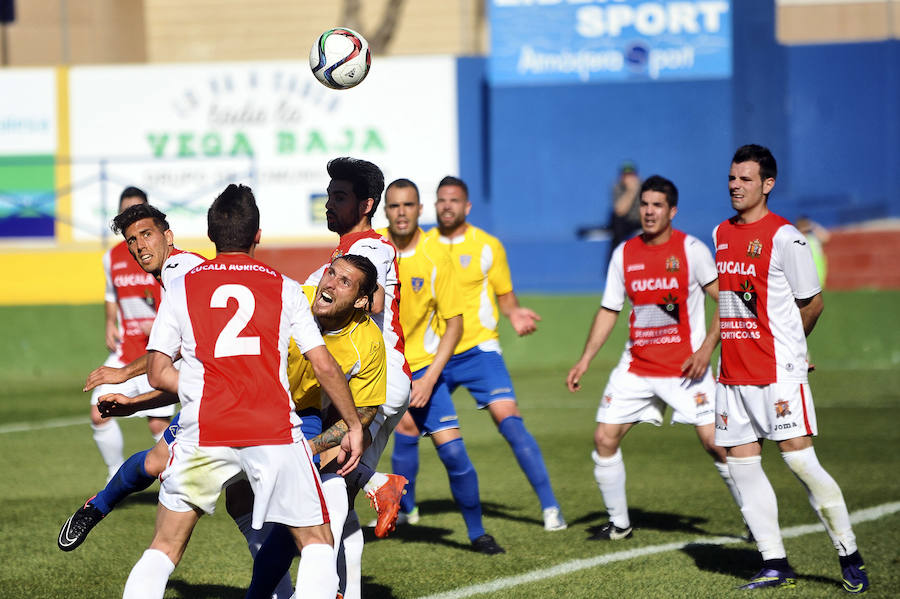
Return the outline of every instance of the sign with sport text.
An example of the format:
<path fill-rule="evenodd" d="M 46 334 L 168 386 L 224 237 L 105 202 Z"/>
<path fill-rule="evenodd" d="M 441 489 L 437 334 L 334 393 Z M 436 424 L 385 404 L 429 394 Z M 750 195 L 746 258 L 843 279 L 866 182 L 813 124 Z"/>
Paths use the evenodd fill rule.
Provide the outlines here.
<path fill-rule="evenodd" d="M 490 0 L 491 49 L 489 76 L 493 85 L 567 84 L 581 82 L 639 81 L 728 78 L 731 74 L 731 4 L 728 0 Z"/>
<path fill-rule="evenodd" d="M 458 171 L 458 144 L 456 62 L 452 56 L 382 58 L 376 63 L 364 83 L 351 90 L 329 90 L 314 79 L 307 62 L 226 63 L 87 67 L 73 67 L 70 72 L 70 101 L 73 235 L 76 241 L 89 241 L 110 235 L 108 224 L 116 213 L 119 193 L 130 184 L 146 189 L 151 202 L 166 212 L 177 238 L 206 238 L 206 212 L 213 199 L 231 182 L 251 186 L 260 207 L 262 236 L 268 241 L 333 240 L 324 218 L 325 193 L 329 180 L 325 164 L 334 157 L 351 156 L 372 161 L 382 168 L 387 183 L 402 176 L 414 180 L 423 191 L 424 206 L 432 208 L 422 219 L 434 223 L 431 195 L 442 176 Z M 377 208 L 375 226 L 385 223 L 382 204 Z M 409 73 L 416 73 L 416 86 L 408 87 Z"/>

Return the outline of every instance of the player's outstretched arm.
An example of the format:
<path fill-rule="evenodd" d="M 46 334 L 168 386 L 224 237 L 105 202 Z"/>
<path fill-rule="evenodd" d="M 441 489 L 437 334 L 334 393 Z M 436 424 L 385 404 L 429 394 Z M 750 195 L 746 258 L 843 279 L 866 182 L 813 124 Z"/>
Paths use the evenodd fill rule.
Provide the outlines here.
<path fill-rule="evenodd" d="M 681 368 L 685 379 L 694 380 L 702 378 L 710 364 L 712 353 L 720 341 L 720 322 L 717 304 L 713 318 L 707 330 L 707 334 L 701 346 L 682 364 Z M 718 304 L 718 280 L 715 280 L 704 287 L 706 294 Z"/>
<path fill-rule="evenodd" d="M 596 314 L 581 357 L 570 370 L 566 378 L 566 384 L 571 393 L 581 389 L 580 380 L 589 367 L 590 363 L 607 340 L 613 329 L 619 313 L 602 306 Z"/>
<path fill-rule="evenodd" d="M 308 441 L 313 454 L 319 454 L 335 447 L 338 447 L 349 429 L 345 421 L 342 419 L 334 423 L 327 429 L 315 437 Z M 363 406 L 356 409 L 361 423 L 364 429 L 368 427 L 372 422 L 378 410 L 378 406 Z"/>
<path fill-rule="evenodd" d="M 500 312 L 508 318 L 513 328 L 519 336 L 531 334 L 537 330 L 537 324 L 541 319 L 539 315 L 531 309 L 520 306 L 514 292 L 510 292 L 497 296 L 498 305 Z"/>
<path fill-rule="evenodd" d="M 98 400 L 98 410 L 103 417 L 120 417 L 129 416 L 139 411 L 157 408 L 178 403 L 178 395 L 158 390 L 154 390 L 132 398 L 118 393 L 104 394 Z"/>
<path fill-rule="evenodd" d="M 147 370 L 148 382 L 156 389 L 166 391 L 173 394 L 177 394 L 179 376 L 178 371 L 174 366 L 172 357 L 158 351 L 150 351 L 148 354 L 148 365 Z"/>
<path fill-rule="evenodd" d="M 307 351 L 304 356 L 310 363 L 323 391 L 328 395 L 338 413 L 347 425 L 348 430 L 341 442 L 342 450 L 338 460 L 344 465 L 337 474 L 344 475 L 352 471 L 357 466 L 363 450 L 363 428 L 356 410 L 347 381 L 335 360 L 322 344 Z"/>
<path fill-rule="evenodd" d="M 118 368 L 101 366 L 91 372 L 87 378 L 83 391 L 88 391 L 102 384 L 115 384 L 124 382 L 132 378 L 146 373 L 148 358 L 146 353 L 125 366 Z"/>
<path fill-rule="evenodd" d="M 800 312 L 804 330 L 806 336 L 809 336 L 815 326 L 817 321 L 824 309 L 824 300 L 821 292 L 812 297 L 800 300 L 795 300 Z"/>
<path fill-rule="evenodd" d="M 433 360 L 422 377 L 413 381 L 410 396 L 410 407 L 424 407 L 430 399 L 433 389 L 445 366 L 453 354 L 457 345 L 463 334 L 463 316 L 459 314 L 446 320 L 446 329 L 440 341 Z"/>

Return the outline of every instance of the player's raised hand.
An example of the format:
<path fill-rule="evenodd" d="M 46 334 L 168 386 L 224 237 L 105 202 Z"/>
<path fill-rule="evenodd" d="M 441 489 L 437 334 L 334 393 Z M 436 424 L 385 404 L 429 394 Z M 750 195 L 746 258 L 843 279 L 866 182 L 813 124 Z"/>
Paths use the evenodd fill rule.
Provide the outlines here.
<path fill-rule="evenodd" d="M 127 380 L 127 376 L 124 369 L 105 366 L 101 366 L 91 372 L 87 378 L 83 391 L 89 391 L 102 384 L 114 384 L 121 383 Z"/>
<path fill-rule="evenodd" d="M 519 336 L 524 336 L 532 333 L 537 330 L 537 322 L 541 321 L 541 317 L 535 312 L 528 308 L 520 306 L 511 311 L 509 315 L 509 319 L 512 326 Z"/>
<path fill-rule="evenodd" d="M 104 418 L 129 416 L 133 414 L 137 411 L 136 407 L 129 404 L 133 399 L 117 392 L 101 396 L 98 400 L 97 408 L 99 412 Z"/>
<path fill-rule="evenodd" d="M 338 455 L 337 460 L 341 467 L 336 473 L 343 476 L 355 470 L 360 460 L 363 450 L 363 431 L 361 427 L 356 428 L 351 428 L 342 438 Z"/>
<path fill-rule="evenodd" d="M 580 381 L 582 377 L 587 370 L 587 366 L 580 361 L 571 368 L 566 378 L 566 384 L 570 392 L 575 392 L 581 389 Z"/>

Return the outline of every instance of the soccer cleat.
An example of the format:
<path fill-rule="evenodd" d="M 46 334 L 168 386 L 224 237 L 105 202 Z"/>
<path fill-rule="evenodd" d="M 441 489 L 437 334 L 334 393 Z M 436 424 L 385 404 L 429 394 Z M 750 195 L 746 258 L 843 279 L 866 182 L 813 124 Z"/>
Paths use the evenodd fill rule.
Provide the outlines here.
<path fill-rule="evenodd" d="M 505 550 L 497 544 L 494 538 L 488 534 L 484 534 L 472 541 L 472 546 L 474 550 L 483 554 L 490 555 L 505 553 Z"/>
<path fill-rule="evenodd" d="M 544 528 L 548 531 L 555 531 L 567 529 L 567 525 L 560 511 L 559 507 L 551 507 L 543 509 Z"/>
<path fill-rule="evenodd" d="M 65 522 L 60 531 L 58 539 L 58 547 L 64 551 L 71 551 L 77 548 L 86 538 L 88 534 L 92 529 L 104 516 L 97 508 L 91 504 L 89 500 L 80 508 Z"/>
<path fill-rule="evenodd" d="M 633 536 L 632 527 L 620 528 L 616 526 L 610 521 L 603 525 L 593 534 L 587 540 L 619 540 L 631 538 Z"/>
<path fill-rule="evenodd" d="M 762 568 L 748 583 L 738 587 L 739 590 L 748 590 L 772 587 L 794 587 L 796 583 L 795 577 L 795 573 L 789 568 L 781 570 L 769 568 Z"/>
<path fill-rule="evenodd" d="M 865 565 L 858 551 L 850 556 L 840 557 L 842 572 L 842 585 L 844 590 L 849 593 L 856 594 L 866 591 L 869 587 L 869 583 Z"/>
<path fill-rule="evenodd" d="M 372 493 L 367 493 L 372 507 L 377 512 L 377 520 L 374 533 L 376 537 L 383 538 L 395 529 L 400 507 L 400 499 L 405 492 L 405 486 L 408 482 L 406 478 L 400 475 L 392 474 L 387 474 L 388 480 Z"/>
<path fill-rule="evenodd" d="M 396 522 L 396 526 L 407 524 L 414 525 L 418 523 L 420 519 L 420 516 L 418 506 L 415 506 L 412 511 L 408 513 L 399 510 Z M 372 528 L 376 527 L 377 523 L 377 518 L 368 522 L 367 527 Z"/>

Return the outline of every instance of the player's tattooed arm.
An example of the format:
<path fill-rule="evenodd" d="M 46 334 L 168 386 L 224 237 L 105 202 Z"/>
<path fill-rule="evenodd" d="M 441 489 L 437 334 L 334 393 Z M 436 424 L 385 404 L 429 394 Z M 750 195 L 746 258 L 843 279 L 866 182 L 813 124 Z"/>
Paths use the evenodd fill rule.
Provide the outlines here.
<path fill-rule="evenodd" d="M 348 432 L 348 427 L 345 421 L 341 419 L 324 431 L 309 441 L 313 454 L 318 454 L 339 445 L 344 436 Z M 365 406 L 363 407 L 357 407 L 357 413 L 361 422 L 363 429 L 366 429 L 373 420 L 378 410 L 378 406 Z"/>

